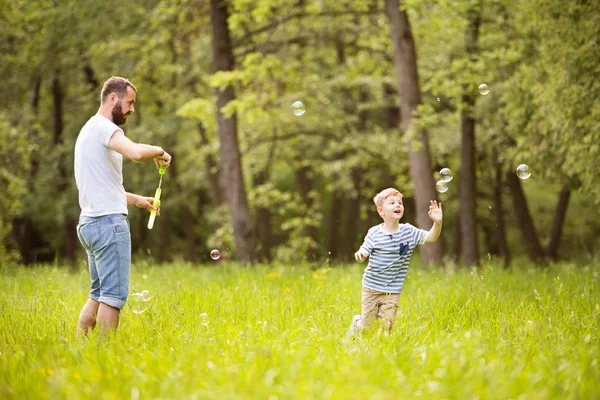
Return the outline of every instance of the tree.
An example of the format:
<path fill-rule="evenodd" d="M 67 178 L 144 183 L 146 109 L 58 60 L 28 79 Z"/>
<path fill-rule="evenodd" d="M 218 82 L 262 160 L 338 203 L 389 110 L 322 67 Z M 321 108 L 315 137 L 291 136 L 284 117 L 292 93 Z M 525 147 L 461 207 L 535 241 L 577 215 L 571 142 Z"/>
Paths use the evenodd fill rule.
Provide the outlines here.
<path fill-rule="evenodd" d="M 476 122 L 474 114 L 475 96 L 474 83 L 466 82 L 463 87 L 461 114 L 461 159 L 460 182 L 460 222 L 463 264 L 468 267 L 479 264 L 478 247 L 478 235 L 476 223 L 476 204 L 477 192 L 476 188 L 475 141 L 475 130 Z M 467 30 L 465 34 L 465 41 L 466 55 L 473 63 L 478 53 L 478 43 L 479 29 L 481 22 L 481 1 L 478 1 L 467 10 Z"/>
<path fill-rule="evenodd" d="M 427 214 L 429 201 L 437 198 L 431 167 L 431 156 L 427 131 L 416 124 L 411 124 L 421 102 L 421 96 L 415 46 L 409 21 L 405 10 L 401 10 L 399 0 L 385 0 L 385 9 L 389 20 L 395 70 L 398 83 L 398 95 L 401 100 L 400 110 L 401 116 L 401 130 L 406 135 L 411 174 L 415 193 L 418 227 L 425 229 L 431 227 L 431 222 Z M 442 242 L 438 241 L 430 244 L 423 248 L 423 259 L 428 263 L 440 263 L 442 258 Z"/>
<path fill-rule="evenodd" d="M 225 88 L 217 87 L 216 92 L 217 117 L 220 142 L 220 149 L 222 169 L 222 187 L 227 188 L 225 197 L 229 205 L 233 223 L 236 252 L 239 259 L 248 262 L 255 262 L 256 256 L 255 233 L 250 214 L 242 168 L 237 133 L 237 120 L 235 115 L 225 115 L 223 108 L 236 97 L 232 86 Z M 213 32 L 213 72 L 230 71 L 234 69 L 234 59 L 229 30 L 227 22 L 228 16 L 227 4 L 219 0 L 211 0 L 211 20 Z"/>

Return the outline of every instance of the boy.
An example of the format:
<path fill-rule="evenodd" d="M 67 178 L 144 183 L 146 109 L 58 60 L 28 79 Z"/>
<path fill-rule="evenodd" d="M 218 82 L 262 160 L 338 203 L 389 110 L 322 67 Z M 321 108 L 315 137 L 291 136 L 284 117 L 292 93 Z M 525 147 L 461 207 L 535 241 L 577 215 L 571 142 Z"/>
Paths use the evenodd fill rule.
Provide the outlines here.
<path fill-rule="evenodd" d="M 383 318 L 387 335 L 391 332 L 398 307 L 400 295 L 413 251 L 416 246 L 429 242 L 436 242 L 441 232 L 443 214 L 441 204 L 431 200 L 428 214 L 433 222 L 433 227 L 428 231 L 416 228 L 410 224 L 400 224 L 404 209 L 401 192 L 393 188 L 387 188 L 376 195 L 373 199 L 378 211 L 384 222 L 369 229 L 364 241 L 360 248 L 355 254 L 355 259 L 362 262 L 370 255 L 370 259 L 364 273 L 362 284 L 362 314 L 354 316 L 350 329 L 350 334 L 361 332 L 373 322 L 375 318 Z"/>

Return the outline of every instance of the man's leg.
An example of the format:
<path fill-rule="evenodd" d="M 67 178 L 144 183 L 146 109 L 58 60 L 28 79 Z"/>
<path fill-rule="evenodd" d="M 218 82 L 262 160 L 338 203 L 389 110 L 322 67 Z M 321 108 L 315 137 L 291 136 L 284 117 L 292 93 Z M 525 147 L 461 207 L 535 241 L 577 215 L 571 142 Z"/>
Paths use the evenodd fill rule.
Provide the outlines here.
<path fill-rule="evenodd" d="M 99 300 L 100 304 L 96 321 L 102 334 L 116 332 L 119 322 L 120 310 L 124 307 L 128 297 L 131 255 L 131 245 L 129 223 L 124 215 L 109 215 L 102 218 L 101 236 L 96 245 L 96 261 L 100 284 L 100 293 Z"/>
<path fill-rule="evenodd" d="M 89 298 L 86 303 L 83 307 L 80 313 L 78 323 L 78 336 L 82 335 L 87 335 L 89 329 L 95 328 L 97 316 L 99 304 L 95 299 Z"/>
<path fill-rule="evenodd" d="M 100 303 L 98 310 L 97 318 L 97 322 L 100 330 L 103 334 L 116 332 L 118 326 L 119 320 L 120 310 L 103 303 Z"/>

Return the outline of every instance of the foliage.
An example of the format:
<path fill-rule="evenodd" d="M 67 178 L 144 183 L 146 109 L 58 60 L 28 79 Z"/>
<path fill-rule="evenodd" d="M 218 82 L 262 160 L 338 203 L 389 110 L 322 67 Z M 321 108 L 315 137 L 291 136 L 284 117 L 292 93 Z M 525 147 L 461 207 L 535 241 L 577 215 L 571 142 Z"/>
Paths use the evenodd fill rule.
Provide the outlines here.
<path fill-rule="evenodd" d="M 282 260 L 304 260 L 310 248 L 321 247 L 324 258 L 328 244 L 361 241 L 369 224 L 378 222 L 369 198 L 384 187 L 396 184 L 408 199 L 413 196 L 403 134 L 398 127 L 398 108 L 387 20 L 380 4 L 366 1 L 321 2 L 312 0 L 303 2 L 228 0 L 236 70 L 213 74 L 209 4 L 198 0 L 62 1 L 7 0 L 0 7 L 0 67 L 5 85 L 0 90 L 0 107 L 6 123 L 26 140 L 28 150 L 13 152 L 19 164 L 27 153 L 40 168 L 22 167 L 17 179 L 25 179 L 24 191 L 13 197 L 21 206 L 3 211 L 3 231 L 7 233 L 15 218 L 25 217 L 32 221 L 41 236 L 36 251 L 51 257 L 65 247 L 65 235 L 55 235 L 56 227 L 78 216 L 77 193 L 72 173 L 72 148 L 80 128 L 97 108 L 101 83 L 112 75 L 126 76 L 139 88 L 137 110 L 124 128 L 131 140 L 164 146 L 175 157 L 173 166 L 165 178 L 163 212 L 152 233 L 143 227 L 148 215 L 134 208 L 130 214 L 135 253 L 146 255 L 151 248 L 164 259 L 204 255 L 212 247 L 233 249 L 226 215 L 211 200 L 211 177 L 220 167 L 214 91 L 218 87 L 234 87 L 237 97 L 223 111 L 237 116 L 240 146 L 249 200 L 254 213 L 259 206 L 269 210 L 274 240 L 272 253 Z M 445 166 L 460 174 L 460 114 L 464 89 L 477 97 L 473 112 L 477 122 L 478 192 L 485 204 L 492 195 L 493 150 L 509 171 L 522 162 L 531 166 L 535 178 L 554 190 L 546 194 L 553 198 L 562 186 L 571 187 L 581 205 L 566 222 L 568 257 L 594 252 L 599 236 L 591 233 L 583 243 L 573 222 L 594 211 L 599 193 L 596 183 L 600 147 L 598 67 L 600 54 L 597 40 L 600 14 L 591 2 L 561 2 L 557 0 L 498 1 L 480 0 L 441 1 L 413 0 L 400 3 L 407 9 L 415 38 L 423 98 L 418 121 L 429 130 L 433 160 L 432 173 Z M 157 175 L 152 166 L 124 162 L 125 189 L 145 196 L 154 193 Z M 470 13 L 475 9 L 482 17 L 477 53 L 466 57 L 465 31 Z M 57 81 L 63 92 L 63 129 L 57 142 L 52 91 Z M 458 183 L 456 178 L 441 198 L 448 207 L 447 218 L 456 219 Z M 550 215 L 547 198 L 532 196 L 530 207 L 535 215 Z M 454 220 L 447 220 L 443 234 L 447 242 L 455 241 Z M 299 99 L 305 103 L 306 114 L 294 116 L 290 105 Z M 484 206 L 477 210 L 480 224 L 493 224 Z M 0 247 L 15 250 L 19 245 L 5 233 Z M 7 129 L 1 129 L 2 143 L 18 146 Z M 477 95 L 477 86 L 485 81 L 491 90 L 488 96 Z M 547 238 L 551 224 L 539 220 L 540 235 Z M 585 223 L 590 232 L 598 232 L 599 224 L 594 220 Z M 517 236 L 508 211 L 508 237 Z M 299 171 L 305 171 L 311 182 L 300 182 Z M 354 199 L 360 203 L 357 213 L 353 207 Z M 66 177 L 56 179 L 62 167 Z M 316 227 L 317 237 L 306 233 Z M 195 247 L 189 245 L 191 230 Z"/>
<path fill-rule="evenodd" d="M 8 264 L 18 260 L 18 254 L 6 246 L 7 241 L 12 229 L 12 221 L 22 214 L 24 208 L 23 198 L 27 190 L 27 181 L 31 166 L 31 160 L 30 155 L 34 147 L 32 144 L 28 143 L 25 133 L 17 127 L 13 126 L 5 113 L 0 113 L 0 154 L 4 154 L 0 166 L 0 185 L 3 189 L 0 198 L 0 265 Z"/>

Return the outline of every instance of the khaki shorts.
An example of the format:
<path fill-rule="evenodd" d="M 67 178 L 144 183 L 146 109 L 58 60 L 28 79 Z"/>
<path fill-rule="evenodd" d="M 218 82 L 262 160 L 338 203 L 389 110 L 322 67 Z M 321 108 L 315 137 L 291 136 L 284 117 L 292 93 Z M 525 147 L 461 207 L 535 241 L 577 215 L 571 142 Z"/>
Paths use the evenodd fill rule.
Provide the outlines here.
<path fill-rule="evenodd" d="M 375 291 L 364 286 L 362 289 L 362 305 L 361 324 L 363 329 L 367 327 L 377 318 L 381 318 L 392 323 L 395 321 L 396 315 L 398 309 L 400 294 L 398 293 L 388 293 Z"/>

